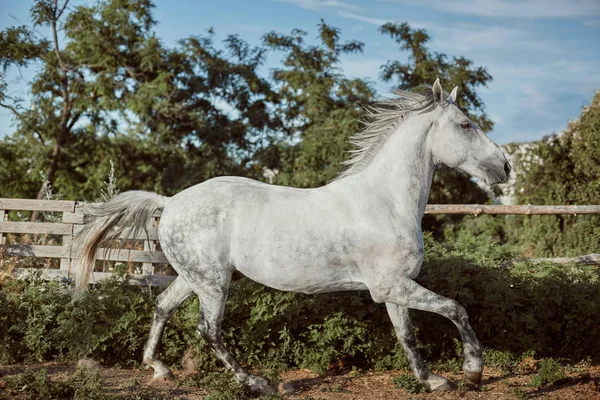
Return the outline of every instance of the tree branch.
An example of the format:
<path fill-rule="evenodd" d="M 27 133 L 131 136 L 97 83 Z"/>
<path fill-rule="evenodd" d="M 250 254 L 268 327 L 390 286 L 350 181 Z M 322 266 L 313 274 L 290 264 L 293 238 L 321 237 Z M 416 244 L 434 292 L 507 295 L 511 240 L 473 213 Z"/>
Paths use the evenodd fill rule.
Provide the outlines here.
<path fill-rule="evenodd" d="M 76 123 L 80 118 L 82 116 L 83 112 L 78 112 L 73 116 L 71 121 L 67 126 L 67 127 L 70 131 Z"/>
<path fill-rule="evenodd" d="M 57 58 L 59 65 L 61 69 L 65 75 L 64 76 L 66 79 L 66 73 L 67 69 L 62 59 L 60 52 L 58 40 L 57 29 L 57 22 L 61 15 L 64 10 L 64 6 L 61 11 L 57 15 L 58 5 L 58 0 L 54 0 L 54 4 L 55 6 L 54 10 L 54 14 L 51 26 L 52 26 L 52 31 L 54 44 L 54 48 Z M 65 6 L 69 2 L 65 0 Z"/>
<path fill-rule="evenodd" d="M 25 125 L 35 133 L 38 137 L 43 145 L 45 146 L 45 141 L 43 137 L 37 128 L 31 125 L 22 114 L 17 111 L 16 108 L 10 105 L 6 104 L 0 102 L 0 106 L 9 110 Z"/>
<path fill-rule="evenodd" d="M 60 19 L 60 18 L 65 10 L 69 2 L 69 0 L 65 0 L 63 6 L 60 11 L 59 11 L 57 16 L 56 19 Z M 57 1 L 55 1 L 55 5 L 57 9 Z"/>

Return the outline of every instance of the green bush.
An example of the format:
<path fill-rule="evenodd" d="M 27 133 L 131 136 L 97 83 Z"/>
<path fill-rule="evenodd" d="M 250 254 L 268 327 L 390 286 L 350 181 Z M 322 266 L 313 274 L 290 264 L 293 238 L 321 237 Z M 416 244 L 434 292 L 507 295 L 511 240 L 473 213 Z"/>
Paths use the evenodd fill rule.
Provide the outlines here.
<path fill-rule="evenodd" d="M 540 356 L 563 357 L 576 360 L 600 353 L 600 315 L 594 299 L 600 298 L 600 283 L 594 267 L 568 266 L 551 264 L 509 263 L 517 254 L 513 247 L 494 245 L 489 237 L 471 237 L 460 234 L 453 243 L 439 243 L 426 236 L 426 259 L 418 281 L 427 288 L 457 300 L 466 307 L 475 331 L 488 350 L 486 360 L 497 367 L 508 370 L 513 366 L 515 358 L 508 355 L 534 351 Z M 349 369 L 353 366 L 384 369 L 408 367 L 383 305 L 373 303 L 367 291 L 311 295 L 280 292 L 246 280 L 233 283 L 224 321 L 223 339 L 240 362 L 255 368 L 278 369 L 297 366 L 309 368 L 322 373 L 332 369 Z M 0 292 L 0 305 L 4 311 L 0 317 L 0 358 L 6 361 L 36 361 L 90 357 L 108 364 L 134 365 L 140 361 L 152 318 L 157 292 L 126 285 L 122 279 L 116 278 L 102 283 L 74 302 L 68 289 L 59 283 L 34 279 L 28 282 L 10 280 L 3 283 Z M 196 297 L 185 303 L 168 324 L 162 341 L 162 355 L 167 364 L 178 366 L 187 350 L 200 355 L 200 370 L 221 368 L 196 332 L 199 305 Z M 431 362 L 455 358 L 461 351 L 458 332 L 452 323 L 437 315 L 416 311 L 411 312 L 422 352 Z"/>
<path fill-rule="evenodd" d="M 12 376 L 5 377 L 8 392 L 13 395 L 27 393 L 31 399 L 47 399 L 98 400 L 109 400 L 113 398 L 105 393 L 98 372 L 88 372 L 80 370 L 69 376 L 67 380 L 54 381 L 49 378 L 45 369 L 34 370 L 30 369 L 26 369 L 23 373 Z"/>
<path fill-rule="evenodd" d="M 393 382 L 396 386 L 405 390 L 409 393 L 414 394 L 422 393 L 426 393 L 430 391 L 425 385 L 421 383 L 412 375 L 402 375 L 393 379 Z"/>
<path fill-rule="evenodd" d="M 544 385 L 553 384 L 559 381 L 565 377 L 564 369 L 560 363 L 552 358 L 542 359 L 539 366 L 538 373 L 532 378 L 531 385 L 535 387 L 540 387 Z"/>

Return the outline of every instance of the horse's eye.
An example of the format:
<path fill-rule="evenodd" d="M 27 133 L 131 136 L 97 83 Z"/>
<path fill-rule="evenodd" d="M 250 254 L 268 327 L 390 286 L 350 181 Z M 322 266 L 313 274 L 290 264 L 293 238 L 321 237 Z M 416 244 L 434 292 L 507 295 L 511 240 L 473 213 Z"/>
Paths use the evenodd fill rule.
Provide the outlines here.
<path fill-rule="evenodd" d="M 472 127 L 471 123 L 469 122 L 464 122 L 460 124 L 461 128 L 466 131 L 470 130 Z"/>

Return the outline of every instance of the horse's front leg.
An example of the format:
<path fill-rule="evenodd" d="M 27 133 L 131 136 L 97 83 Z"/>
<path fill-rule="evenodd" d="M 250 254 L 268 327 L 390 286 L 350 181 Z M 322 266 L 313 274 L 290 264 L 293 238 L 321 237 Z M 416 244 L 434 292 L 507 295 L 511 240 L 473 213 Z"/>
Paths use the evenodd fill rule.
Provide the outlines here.
<path fill-rule="evenodd" d="M 382 283 L 376 287 L 369 288 L 375 301 L 397 304 L 402 307 L 437 313 L 449 319 L 457 326 L 464 345 L 464 356 L 463 371 L 468 382 L 475 385 L 480 385 L 483 368 L 483 347 L 477 338 L 468 321 L 468 316 L 465 309 L 458 302 L 435 293 L 421 286 L 409 278 L 400 278 L 394 282 L 394 287 L 389 287 L 387 283 Z"/>
<path fill-rule="evenodd" d="M 403 347 L 405 355 L 416 378 L 422 383 L 426 385 L 432 390 L 436 391 L 449 390 L 452 388 L 449 380 L 444 377 L 432 373 L 425 364 L 417 348 L 414 331 L 407 308 L 391 303 L 386 303 L 387 310 L 391 321 L 393 325 L 398 339 Z"/>

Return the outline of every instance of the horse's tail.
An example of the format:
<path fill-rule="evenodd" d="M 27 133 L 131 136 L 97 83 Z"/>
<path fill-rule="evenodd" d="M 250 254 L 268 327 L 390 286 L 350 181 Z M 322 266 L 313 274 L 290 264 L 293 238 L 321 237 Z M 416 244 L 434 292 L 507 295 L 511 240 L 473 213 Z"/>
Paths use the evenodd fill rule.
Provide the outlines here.
<path fill-rule="evenodd" d="M 155 211 L 163 209 L 170 198 L 153 193 L 142 191 L 129 191 L 118 195 L 106 202 L 98 206 L 86 206 L 85 210 L 86 214 L 84 221 L 85 225 L 81 232 L 75 237 L 73 244 L 76 255 L 80 257 L 79 270 L 76 276 L 76 285 L 79 290 L 83 289 L 88 283 L 95 264 L 97 248 L 103 247 L 109 249 L 124 231 L 129 227 L 135 238 L 144 230 L 147 234 L 148 223 Z"/>

